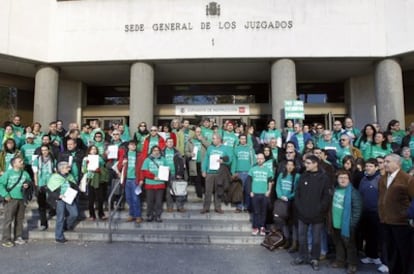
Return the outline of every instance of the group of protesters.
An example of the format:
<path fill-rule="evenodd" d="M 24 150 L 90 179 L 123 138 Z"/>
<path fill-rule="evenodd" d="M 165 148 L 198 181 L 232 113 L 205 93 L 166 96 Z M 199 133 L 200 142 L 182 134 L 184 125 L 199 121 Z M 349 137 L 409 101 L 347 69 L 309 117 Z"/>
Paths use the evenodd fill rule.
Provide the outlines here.
<path fill-rule="evenodd" d="M 139 123 L 133 134 L 126 124 L 113 123 L 110 130 L 102 130 L 98 119 L 81 126 L 71 122 L 66 131 L 61 120 L 50 122 L 45 132 L 38 121 L 29 126 L 22 126 L 20 116 L 16 115 L 0 129 L 1 150 L 0 155 L 0 195 L 4 200 L 5 220 L 3 227 L 3 246 L 8 247 L 25 243 L 22 237 L 24 210 L 30 189 L 34 190 L 39 207 L 40 229 L 48 230 L 48 218 L 56 215 L 55 240 L 60 243 L 65 243 L 64 230 L 73 230 L 77 220 L 86 219 L 93 221 L 107 219 L 104 208 L 113 206 L 105 203 L 112 188 L 112 181 L 121 180 L 129 213 L 128 222 L 162 222 L 163 204 L 165 199 L 167 212 L 185 212 L 185 200 L 174 196 L 171 190 L 173 180 L 185 180 L 194 185 L 197 198 L 203 199 L 200 214 L 209 214 L 213 198 L 215 214 L 225 214 L 221 205 L 231 184 L 239 184 L 241 197 L 232 201 L 237 214 L 251 214 L 252 236 L 265 236 L 272 224 L 282 230 L 286 240 L 283 248 L 292 253 L 299 252 L 292 265 L 309 263 L 314 270 L 319 270 L 319 260 L 326 258 L 331 241 L 335 248 L 336 257 L 330 267 L 347 269 L 347 273 L 355 273 L 359 262 L 376 264 L 380 272 L 401 273 L 412 273 L 414 268 L 413 251 L 413 206 L 411 201 L 414 196 L 413 165 L 414 145 L 414 122 L 407 131 L 401 130 L 399 121 L 391 120 L 384 131 L 377 123 L 366 124 L 361 131 L 355 127 L 351 118 L 334 121 L 332 131 L 319 123 L 308 125 L 289 120 L 281 127 L 273 120 L 268 121 L 266 129 L 257 129 L 240 121 L 227 121 L 220 127 L 207 118 L 196 125 L 190 125 L 190 121 L 174 119 L 169 123 L 151 127 L 144 122 Z M 79 208 L 82 196 L 88 200 L 89 217 Z M 147 207 L 145 220 L 142 211 L 141 191 L 145 193 Z M 168 167 L 168 179 L 161 178 L 160 167 Z M 281 218 L 273 213 L 285 207 L 286 214 Z M 79 193 L 67 201 L 71 189 Z M 14 220 L 15 232 L 12 239 L 11 225 Z M 366 255 L 359 259 L 360 252 Z"/>

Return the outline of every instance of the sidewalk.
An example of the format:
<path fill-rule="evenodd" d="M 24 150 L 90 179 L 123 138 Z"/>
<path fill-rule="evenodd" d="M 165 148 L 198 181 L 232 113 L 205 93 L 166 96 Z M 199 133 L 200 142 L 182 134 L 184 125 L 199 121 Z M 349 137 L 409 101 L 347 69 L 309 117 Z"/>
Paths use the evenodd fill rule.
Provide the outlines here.
<path fill-rule="evenodd" d="M 2 267 L 1 274 L 24 273 L 66 273 L 70 274 L 75 273 L 117 273 L 121 274 L 132 273 L 175 273 L 184 274 L 191 273 L 204 274 L 216 273 L 237 274 L 252 273 L 256 274 L 269 273 L 297 273 L 309 274 L 314 272 L 309 265 L 291 267 L 290 262 L 294 257 L 282 250 L 271 252 L 260 246 L 184 245 L 162 244 L 116 243 L 109 244 L 98 242 L 69 242 L 65 244 L 58 244 L 47 241 L 30 241 L 27 245 L 10 248 L 0 248 L 0 263 Z M 335 270 L 327 266 L 328 261 L 322 261 L 319 273 L 330 274 L 345 273 L 345 270 Z M 374 266 L 364 266 L 360 265 L 357 273 L 377 273 Z"/>

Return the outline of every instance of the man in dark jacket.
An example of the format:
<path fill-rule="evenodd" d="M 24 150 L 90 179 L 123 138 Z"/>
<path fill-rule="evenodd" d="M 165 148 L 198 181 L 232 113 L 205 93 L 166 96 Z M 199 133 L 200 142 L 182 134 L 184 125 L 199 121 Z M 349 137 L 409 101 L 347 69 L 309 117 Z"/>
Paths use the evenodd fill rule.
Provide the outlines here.
<path fill-rule="evenodd" d="M 318 157 L 311 155 L 306 158 L 304 162 L 306 170 L 299 180 L 295 194 L 294 205 L 297 212 L 298 222 L 299 252 L 299 256 L 291 263 L 294 265 L 300 265 L 309 262 L 314 270 L 319 270 L 319 260 L 321 248 L 321 231 L 323 228 L 331 200 L 329 177 L 319 168 L 320 161 Z M 308 259 L 309 255 L 308 251 L 307 234 L 309 225 L 312 225 L 312 246 L 309 261 Z"/>

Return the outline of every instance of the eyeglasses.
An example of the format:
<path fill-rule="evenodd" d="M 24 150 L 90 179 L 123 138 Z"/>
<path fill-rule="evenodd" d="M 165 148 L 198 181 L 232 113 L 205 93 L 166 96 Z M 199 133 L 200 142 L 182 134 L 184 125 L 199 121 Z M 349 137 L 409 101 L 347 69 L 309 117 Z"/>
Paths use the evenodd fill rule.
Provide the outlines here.
<path fill-rule="evenodd" d="M 115 136 L 116 135 L 121 135 L 117 133 L 112 134 Z"/>
<path fill-rule="evenodd" d="M 149 130 L 152 132 L 156 132 L 158 130 L 154 129 Z"/>
<path fill-rule="evenodd" d="M 289 154 L 293 154 L 295 152 L 291 151 L 289 151 L 285 153 Z"/>
<path fill-rule="evenodd" d="M 334 124 L 334 126 L 341 126 L 341 124 Z"/>
<path fill-rule="evenodd" d="M 317 129 L 323 129 L 323 127 L 317 127 Z"/>
<path fill-rule="evenodd" d="M 347 139 L 340 139 L 340 141 L 347 141 Z"/>

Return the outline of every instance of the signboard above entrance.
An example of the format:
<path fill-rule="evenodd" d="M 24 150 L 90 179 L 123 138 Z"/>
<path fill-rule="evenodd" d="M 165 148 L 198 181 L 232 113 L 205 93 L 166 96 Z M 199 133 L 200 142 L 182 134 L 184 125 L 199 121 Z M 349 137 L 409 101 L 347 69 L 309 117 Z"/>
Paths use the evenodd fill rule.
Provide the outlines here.
<path fill-rule="evenodd" d="M 249 105 L 243 105 L 223 104 L 218 105 L 175 105 L 175 115 L 180 116 L 201 115 L 199 116 L 210 115 L 250 115 L 250 110 Z"/>
<path fill-rule="evenodd" d="M 304 105 L 303 101 L 297 100 L 286 100 L 284 101 L 285 119 L 297 119 L 304 120 Z"/>

